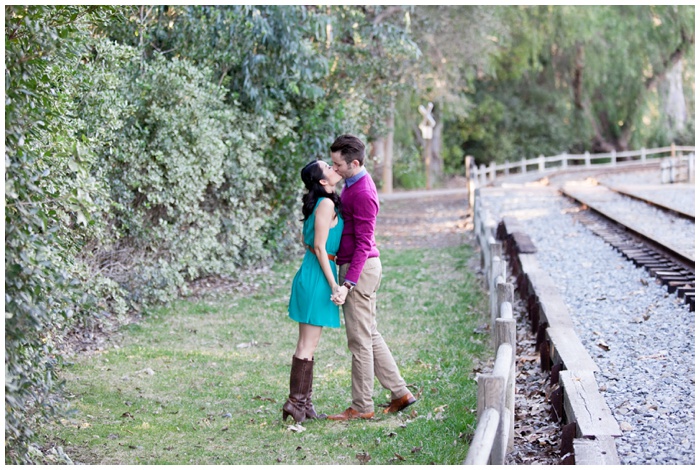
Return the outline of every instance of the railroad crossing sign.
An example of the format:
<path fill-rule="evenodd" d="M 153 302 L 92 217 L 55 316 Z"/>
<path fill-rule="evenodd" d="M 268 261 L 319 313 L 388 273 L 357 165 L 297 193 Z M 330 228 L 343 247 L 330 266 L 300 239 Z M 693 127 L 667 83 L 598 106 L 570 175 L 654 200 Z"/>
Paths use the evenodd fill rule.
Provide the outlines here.
<path fill-rule="evenodd" d="M 432 139 L 433 135 L 433 129 L 437 123 L 432 116 L 431 112 L 433 108 L 433 103 L 429 101 L 427 108 L 422 105 L 419 106 L 419 111 L 423 117 L 422 121 L 419 125 L 422 135 L 423 139 Z"/>

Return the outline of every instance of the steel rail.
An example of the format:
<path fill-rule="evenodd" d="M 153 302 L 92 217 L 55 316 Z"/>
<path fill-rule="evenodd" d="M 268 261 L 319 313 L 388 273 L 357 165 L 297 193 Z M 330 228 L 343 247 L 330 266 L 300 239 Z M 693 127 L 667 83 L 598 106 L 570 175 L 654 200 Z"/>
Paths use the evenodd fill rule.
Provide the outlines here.
<path fill-rule="evenodd" d="M 675 293 L 689 305 L 690 310 L 694 312 L 695 288 L 695 261 L 681 250 L 671 247 L 620 221 L 596 204 L 588 202 L 584 198 L 569 193 L 563 189 L 559 189 L 563 195 L 586 206 L 589 210 L 578 213 L 577 219 L 593 232 L 638 266 L 643 267 L 653 276 L 660 280 L 667 288 L 670 293 Z"/>

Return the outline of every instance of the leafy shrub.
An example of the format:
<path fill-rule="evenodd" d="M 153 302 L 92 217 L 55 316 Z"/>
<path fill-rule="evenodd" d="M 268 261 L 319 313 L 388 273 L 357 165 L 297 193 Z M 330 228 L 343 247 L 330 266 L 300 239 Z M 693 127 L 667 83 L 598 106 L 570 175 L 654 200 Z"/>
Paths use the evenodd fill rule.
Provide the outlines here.
<path fill-rule="evenodd" d="M 77 68 L 87 31 L 81 26 L 85 14 L 97 21 L 107 10 L 98 11 L 81 7 L 40 7 L 12 6 L 5 9 L 6 53 L 5 166 L 5 400 L 6 462 L 19 463 L 32 461 L 27 452 L 28 444 L 33 438 L 36 421 L 52 415 L 56 404 L 52 397 L 56 367 L 60 358 L 57 354 L 58 332 L 83 309 L 85 296 L 77 274 L 81 269 L 75 258 L 86 241 L 101 229 L 92 216 L 98 208 L 93 200 L 104 194 L 102 186 L 86 169 L 94 155 L 87 146 L 75 139 L 76 92 L 81 82 L 88 79 Z"/>
<path fill-rule="evenodd" d="M 83 99 L 86 133 L 101 127 L 111 129 L 101 136 L 100 164 L 92 170 L 109 188 L 111 202 L 107 218 L 110 222 L 110 231 L 94 254 L 94 263 L 103 266 L 123 265 L 125 269 L 111 269 L 111 276 L 130 292 L 133 300 L 141 303 L 166 301 L 183 292 L 186 281 L 210 275 L 233 275 L 240 267 L 259 261 L 267 256 L 262 230 L 276 201 L 272 192 L 277 177 L 264 160 L 272 142 L 289 134 L 289 121 L 283 118 L 272 119 L 246 113 L 225 102 L 226 89 L 210 81 L 210 71 L 184 60 L 167 60 L 160 56 L 145 62 L 134 48 L 103 42 L 96 44 L 97 58 L 90 72 L 101 83 Z M 116 56 L 126 58 L 121 68 L 109 68 Z M 106 95 L 101 91 L 114 83 L 120 84 Z M 121 110 L 111 117 L 113 109 Z"/>

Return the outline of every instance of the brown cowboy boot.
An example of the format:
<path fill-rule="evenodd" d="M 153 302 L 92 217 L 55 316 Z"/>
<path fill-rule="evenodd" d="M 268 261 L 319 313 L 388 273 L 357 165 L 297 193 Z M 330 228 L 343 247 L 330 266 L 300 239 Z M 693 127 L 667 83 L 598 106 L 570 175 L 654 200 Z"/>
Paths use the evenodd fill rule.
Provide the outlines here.
<path fill-rule="evenodd" d="M 310 366 L 306 368 L 308 375 L 308 380 L 305 380 L 305 383 L 308 383 L 308 391 L 306 395 L 306 419 L 323 419 L 327 418 L 327 414 L 318 414 L 314 408 L 311 398 L 312 394 L 313 372 L 314 358 L 312 358 L 310 362 Z"/>
<path fill-rule="evenodd" d="M 282 408 L 283 411 L 282 418 L 284 422 L 290 414 L 297 423 L 305 421 L 307 417 L 306 402 L 307 394 L 311 384 L 307 382 L 310 378 L 309 371 L 312 361 L 308 360 L 300 359 L 293 355 L 292 365 L 290 375 L 290 393 L 288 398 Z"/>

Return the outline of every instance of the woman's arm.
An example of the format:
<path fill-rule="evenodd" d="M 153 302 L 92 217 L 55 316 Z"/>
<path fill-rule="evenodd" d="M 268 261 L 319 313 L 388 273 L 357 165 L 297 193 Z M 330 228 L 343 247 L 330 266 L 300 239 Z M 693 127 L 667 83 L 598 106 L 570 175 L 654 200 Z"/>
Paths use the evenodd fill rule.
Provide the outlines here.
<path fill-rule="evenodd" d="M 326 244 L 331 224 L 335 215 L 335 207 L 332 200 L 328 198 L 323 198 L 317 207 L 316 212 L 314 230 L 314 252 L 318 260 L 324 274 L 331 288 L 332 293 L 336 293 L 339 287 L 333 275 L 327 253 L 326 248 Z"/>

